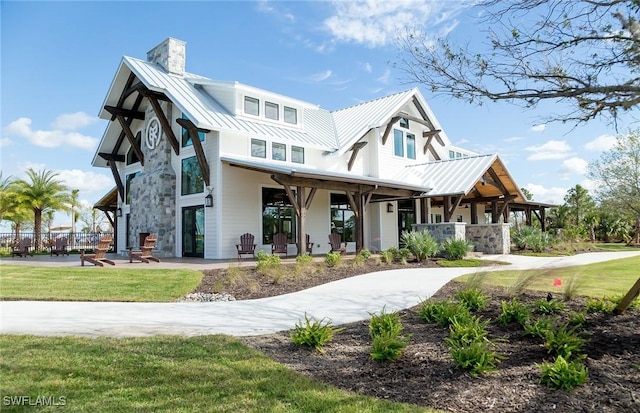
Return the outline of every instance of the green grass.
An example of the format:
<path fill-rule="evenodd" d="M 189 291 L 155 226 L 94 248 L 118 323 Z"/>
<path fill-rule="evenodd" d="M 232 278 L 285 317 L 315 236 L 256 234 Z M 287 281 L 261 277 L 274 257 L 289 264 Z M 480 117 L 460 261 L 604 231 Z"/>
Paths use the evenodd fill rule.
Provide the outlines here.
<path fill-rule="evenodd" d="M 65 404 L 62 409 L 69 412 L 129 412 L 133 411 L 174 412 L 208 411 L 217 412 L 435 412 L 418 406 L 388 402 L 337 389 L 310 379 L 290 370 L 227 336 L 129 338 L 125 339 L 105 338 L 90 339 L 73 337 L 47 338 L 28 336 L 0 336 L 2 359 L 0 366 L 0 386 L 3 403 L 2 411 L 29 411 L 33 406 L 4 406 L 5 396 L 52 397 L 55 401 L 64 398 Z M 38 411 L 58 411 L 60 407 L 37 407 Z"/>
<path fill-rule="evenodd" d="M 495 265 L 506 265 L 510 263 L 502 261 L 497 261 L 485 260 L 474 258 L 470 258 L 468 259 L 455 260 L 451 260 L 441 259 L 437 260 L 437 264 L 443 267 L 479 267 Z"/>
<path fill-rule="evenodd" d="M 496 271 L 483 273 L 485 284 L 509 287 L 520 278 L 529 274 L 535 275 L 526 286 L 527 289 L 555 292 L 561 294 L 566 284 L 575 276 L 578 281 L 578 286 L 575 292 L 578 295 L 598 298 L 615 295 L 626 294 L 636 281 L 639 275 L 638 270 L 640 266 L 640 256 L 627 258 L 580 266 L 567 267 L 550 269 Z M 560 279 L 563 284 L 558 287 L 553 285 L 555 279 Z M 467 275 L 457 278 L 458 281 L 466 281 L 471 275 Z"/>
<path fill-rule="evenodd" d="M 163 302 L 174 301 L 192 291 L 201 281 L 203 273 L 198 271 L 182 269 L 146 269 L 142 270 L 114 268 L 97 268 L 41 267 L 1 265 L 0 270 L 0 299 L 98 301 L 153 302 Z"/>

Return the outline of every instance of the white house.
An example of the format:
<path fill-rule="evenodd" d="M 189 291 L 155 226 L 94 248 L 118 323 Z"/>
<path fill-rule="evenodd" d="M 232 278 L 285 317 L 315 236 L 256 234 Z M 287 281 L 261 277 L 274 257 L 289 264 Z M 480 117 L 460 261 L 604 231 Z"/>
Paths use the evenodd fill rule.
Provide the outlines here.
<path fill-rule="evenodd" d="M 235 257 L 240 235 L 251 232 L 260 248 L 270 252 L 273 235 L 281 231 L 288 237 L 291 255 L 307 251 L 303 238 L 308 233 L 315 255 L 329 252 L 328 235 L 333 231 L 340 233 L 350 252 L 364 248 L 380 250 L 399 245 L 401 230 L 426 227 L 440 237 L 457 236 L 470 238 L 478 251 L 508 252 L 508 223 L 508 211 L 514 207 L 537 213 L 545 208 L 527 202 L 497 154 L 481 155 L 453 146 L 418 89 L 413 89 L 332 112 L 312 104 L 241 83 L 218 81 L 185 72 L 185 42 L 169 38 L 147 53 L 147 61 L 125 56 L 120 63 L 99 115 L 110 121 L 92 162 L 95 167 L 110 167 L 117 187 L 94 206 L 110 212 L 116 232 L 116 249 L 138 245 L 141 234 L 158 233 L 159 256 L 191 256 L 215 259 Z"/>

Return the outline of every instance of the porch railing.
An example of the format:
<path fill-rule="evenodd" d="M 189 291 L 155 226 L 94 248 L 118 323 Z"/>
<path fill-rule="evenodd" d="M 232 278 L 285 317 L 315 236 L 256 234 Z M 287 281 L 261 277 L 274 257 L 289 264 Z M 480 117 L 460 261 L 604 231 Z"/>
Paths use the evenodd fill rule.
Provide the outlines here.
<path fill-rule="evenodd" d="M 66 237 L 67 239 L 67 250 L 94 249 L 97 245 L 100 238 L 108 233 L 103 232 L 97 233 L 75 232 L 48 232 L 42 233 L 40 239 L 36 239 L 36 234 L 33 232 L 19 232 L 17 236 L 14 232 L 5 232 L 0 234 L 0 248 L 11 248 L 21 240 L 27 238 L 31 239 L 32 249 L 37 252 L 48 251 L 51 246 L 55 246 L 56 239 Z"/>

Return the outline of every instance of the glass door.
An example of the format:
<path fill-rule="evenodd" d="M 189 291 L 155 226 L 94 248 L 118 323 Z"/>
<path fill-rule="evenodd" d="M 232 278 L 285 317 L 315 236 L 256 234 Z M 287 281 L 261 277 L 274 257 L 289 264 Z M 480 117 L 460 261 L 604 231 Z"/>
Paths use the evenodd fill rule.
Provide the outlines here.
<path fill-rule="evenodd" d="M 192 207 L 184 207 L 182 210 L 182 256 L 187 257 L 197 257 L 204 258 L 204 206 L 194 206 Z"/>
<path fill-rule="evenodd" d="M 416 223 L 415 203 L 414 200 L 398 200 L 398 233 L 399 247 L 401 248 L 405 246 L 402 240 L 402 232 L 407 231 L 412 231 L 413 229 L 412 225 Z"/>

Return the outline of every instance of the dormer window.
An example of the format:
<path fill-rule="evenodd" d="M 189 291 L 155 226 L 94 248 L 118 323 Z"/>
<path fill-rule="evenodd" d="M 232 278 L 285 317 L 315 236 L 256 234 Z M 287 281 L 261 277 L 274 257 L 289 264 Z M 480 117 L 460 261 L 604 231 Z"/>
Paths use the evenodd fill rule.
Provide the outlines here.
<path fill-rule="evenodd" d="M 279 105 L 271 102 L 265 102 L 265 115 L 266 119 L 279 120 Z"/>
<path fill-rule="evenodd" d="M 297 124 L 297 110 L 293 108 L 285 106 L 284 107 L 284 121 L 287 123 L 293 124 Z"/>
<path fill-rule="evenodd" d="M 256 115 L 254 116 L 259 116 L 259 100 L 255 98 L 247 96 L 245 96 L 244 101 L 244 110 L 245 114 Z"/>
<path fill-rule="evenodd" d="M 400 118 L 399 122 L 399 126 L 403 128 L 409 129 L 409 120 L 406 118 Z"/>

